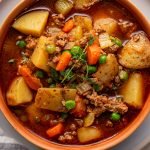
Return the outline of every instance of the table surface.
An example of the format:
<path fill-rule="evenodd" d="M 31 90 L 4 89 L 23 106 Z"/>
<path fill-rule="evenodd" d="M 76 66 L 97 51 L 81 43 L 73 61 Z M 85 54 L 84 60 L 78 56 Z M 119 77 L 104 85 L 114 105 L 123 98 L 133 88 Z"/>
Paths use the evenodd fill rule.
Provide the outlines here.
<path fill-rule="evenodd" d="M 150 150 L 150 145 L 149 147 L 150 139 L 150 114 L 145 120 L 141 126 L 127 139 L 112 149 L 113 150 L 142 150 L 140 149 L 146 150 Z M 16 132 L 13 128 L 7 121 L 4 117 L 0 111 L 0 128 L 1 126 L 0 132 L 0 136 L 3 135 L 4 137 L 5 142 L 14 142 L 19 143 L 24 145 L 30 150 L 38 150 L 39 148 L 29 142 Z M 0 25 L 8 14 L 12 9 L 20 0 L 3 0 L 1 4 L 0 5 Z M 135 5 L 143 12 L 146 17 L 150 20 L 150 16 L 149 12 L 150 6 L 150 0 L 132 0 Z"/>

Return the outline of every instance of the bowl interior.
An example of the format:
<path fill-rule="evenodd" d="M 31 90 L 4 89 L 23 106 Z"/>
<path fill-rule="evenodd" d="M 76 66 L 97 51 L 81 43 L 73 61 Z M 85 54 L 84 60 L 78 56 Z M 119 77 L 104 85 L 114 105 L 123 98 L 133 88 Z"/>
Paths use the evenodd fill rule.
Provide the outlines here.
<path fill-rule="evenodd" d="M 11 112 L 8 108 L 5 102 L 5 100 L 1 88 L 0 91 L 0 108 L 6 118 L 15 129 L 23 136 L 31 142 L 45 149 L 58 150 L 64 149 L 65 150 L 71 150 L 69 149 L 75 150 L 79 149 L 86 150 L 98 150 L 107 149 L 117 144 L 122 141 L 129 136 L 132 132 L 136 130 L 136 129 L 142 122 L 150 111 L 150 94 L 149 94 L 144 106 L 139 114 L 132 123 L 123 130 L 113 137 L 93 144 L 81 146 L 76 146 L 76 145 L 72 147 L 71 146 L 67 146 L 51 142 L 45 140 L 23 126 Z M 0 30 L 0 38 L 2 39 L 0 42 L 0 49 L 2 49 L 2 46 L 9 27 L 9 26 L 14 18 L 23 10 L 31 5 L 35 2 L 35 0 L 25 1 L 27 0 L 22 0 L 11 13 L 3 24 Z M 129 0 L 123 1 L 125 0 L 118 0 L 118 2 L 128 9 L 137 19 L 149 37 L 150 35 L 150 28 L 149 23 L 134 5 Z"/>

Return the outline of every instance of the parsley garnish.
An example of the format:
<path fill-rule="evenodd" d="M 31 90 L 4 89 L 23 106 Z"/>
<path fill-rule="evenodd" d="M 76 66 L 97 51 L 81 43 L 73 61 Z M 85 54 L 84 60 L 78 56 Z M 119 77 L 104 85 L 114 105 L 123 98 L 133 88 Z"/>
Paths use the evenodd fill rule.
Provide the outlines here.
<path fill-rule="evenodd" d="M 94 43 L 95 39 L 91 34 L 88 44 L 90 46 Z"/>

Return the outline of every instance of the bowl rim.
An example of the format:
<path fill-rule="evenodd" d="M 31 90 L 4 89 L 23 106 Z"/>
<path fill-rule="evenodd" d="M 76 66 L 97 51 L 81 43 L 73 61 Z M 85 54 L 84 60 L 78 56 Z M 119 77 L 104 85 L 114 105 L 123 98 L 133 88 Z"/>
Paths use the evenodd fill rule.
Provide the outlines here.
<path fill-rule="evenodd" d="M 137 117 L 124 129 L 117 134 L 112 137 L 102 141 L 87 145 L 72 145 L 65 145 L 52 142 L 50 142 L 41 137 L 29 130 L 20 123 L 17 119 L 11 112 L 7 106 L 3 97 L 2 91 L 0 86 L 0 108 L 5 117 L 8 121 L 14 128 L 17 132 L 18 132 L 26 139 L 32 143 L 42 148 L 46 149 L 55 150 L 59 150 L 63 149 L 66 150 L 70 150 L 70 148 L 73 150 L 81 150 L 79 149 L 86 150 L 102 150 L 110 148 L 116 145 L 124 140 L 132 134 L 140 125 L 144 120 L 149 113 L 150 109 L 150 92 L 147 99 L 142 109 Z M 0 41 L 0 46 L 1 48 L 7 31 L 7 30 L 3 30 L 6 26 L 8 30 L 8 27 L 10 23 L 11 23 L 14 18 L 14 16 L 18 15 L 19 12 L 23 10 L 21 9 L 24 8 L 34 2 L 36 0 L 22 0 L 17 4 L 4 21 L 0 29 L 0 36 L 3 40 Z M 128 10 L 137 18 L 138 22 L 141 20 L 142 22 L 141 26 L 142 26 L 146 33 L 150 36 L 150 24 L 149 22 L 134 4 L 129 0 L 123 1 L 125 0 L 116 0 L 122 5 L 124 4 L 127 9 Z"/>

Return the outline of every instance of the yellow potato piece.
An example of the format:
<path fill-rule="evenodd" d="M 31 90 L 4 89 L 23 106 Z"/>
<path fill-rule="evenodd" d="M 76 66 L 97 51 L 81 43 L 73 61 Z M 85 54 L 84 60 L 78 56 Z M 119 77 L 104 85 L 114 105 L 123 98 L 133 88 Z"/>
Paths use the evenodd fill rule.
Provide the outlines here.
<path fill-rule="evenodd" d="M 53 111 L 63 112 L 65 109 L 62 103 L 63 100 L 74 100 L 76 95 L 76 89 L 70 89 L 54 88 L 40 88 L 37 93 L 35 100 L 36 106 L 43 109 L 47 109 Z"/>
<path fill-rule="evenodd" d="M 128 80 L 129 81 L 126 81 L 120 90 L 119 94 L 123 96 L 124 100 L 124 102 L 125 102 L 130 105 L 136 108 L 142 108 L 143 104 L 144 90 L 144 83 L 142 75 L 139 73 L 134 73 L 132 74 L 131 74 Z"/>
<path fill-rule="evenodd" d="M 108 54 L 106 63 L 104 64 L 100 64 L 96 73 L 95 72 L 95 76 L 98 80 L 100 84 L 105 85 L 109 84 L 114 78 L 118 73 L 119 69 L 119 65 L 116 58 L 114 54 Z"/>
<path fill-rule="evenodd" d="M 77 131 L 78 138 L 81 143 L 82 143 L 91 142 L 89 141 L 95 140 L 101 137 L 102 135 L 102 131 L 101 133 L 100 129 L 92 127 L 81 127 L 83 128 L 79 128 Z"/>
<path fill-rule="evenodd" d="M 83 31 L 81 26 L 76 26 L 76 27 L 72 29 L 69 33 L 70 36 L 76 40 L 80 40 L 83 36 Z"/>
<path fill-rule="evenodd" d="M 23 78 L 24 77 L 18 77 L 15 79 L 14 80 L 10 86 L 6 94 L 7 100 L 8 105 L 14 106 L 22 104 L 27 102 L 31 102 L 33 97 L 32 94 L 32 93 L 25 82 Z"/>
<path fill-rule="evenodd" d="M 14 28 L 22 33 L 23 33 L 27 35 L 31 35 L 39 37 L 42 33 L 46 25 L 48 19 L 49 13 L 48 11 L 34 11 L 30 12 L 22 16 L 15 21 L 12 26 Z"/>
<path fill-rule="evenodd" d="M 31 60 L 32 62 L 36 67 L 41 69 L 47 72 L 49 71 L 48 62 L 48 52 L 46 50 L 46 44 L 50 43 L 49 42 L 48 38 L 44 36 L 41 36 L 39 39 L 39 40 L 35 49 L 31 57 Z"/>

